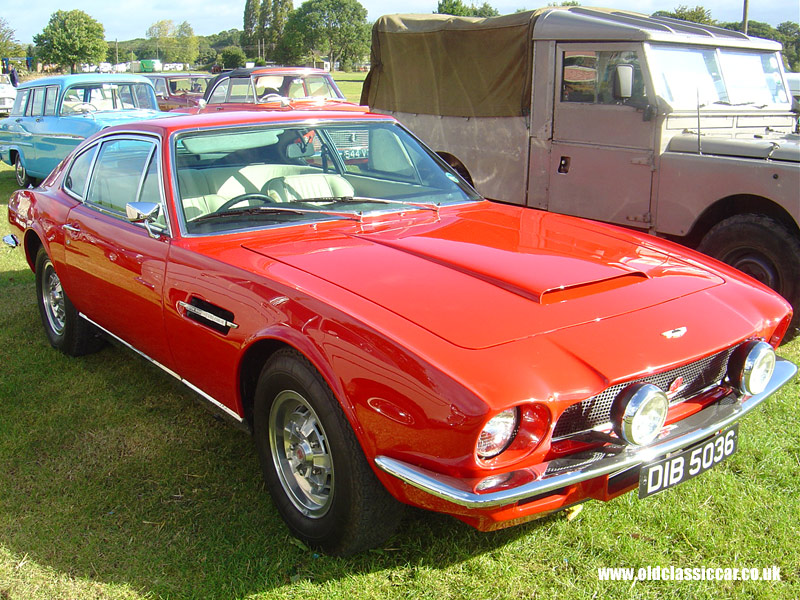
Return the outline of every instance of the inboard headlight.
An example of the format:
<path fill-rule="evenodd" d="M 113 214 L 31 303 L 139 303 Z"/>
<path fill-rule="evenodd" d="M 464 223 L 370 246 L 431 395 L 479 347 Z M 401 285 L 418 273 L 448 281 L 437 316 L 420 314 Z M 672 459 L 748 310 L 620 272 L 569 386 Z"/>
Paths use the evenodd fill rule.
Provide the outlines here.
<path fill-rule="evenodd" d="M 738 349 L 729 362 L 729 375 L 732 382 L 736 384 L 742 394 L 755 395 L 763 392 L 772 376 L 776 361 L 774 349 L 767 342 L 752 340 Z"/>
<path fill-rule="evenodd" d="M 518 412 L 517 408 L 512 408 L 504 410 L 488 421 L 480 433 L 479 436 L 476 449 L 478 456 L 482 459 L 492 458 L 500 454 L 509 444 L 513 438 L 516 432 L 518 423 Z"/>
<path fill-rule="evenodd" d="M 612 408 L 612 420 L 615 431 L 618 436 L 630 444 L 639 445 L 647 445 L 655 439 L 664 425 L 669 407 L 669 401 L 665 393 L 658 387 L 652 384 L 638 383 L 627 386 L 617 397 Z"/>

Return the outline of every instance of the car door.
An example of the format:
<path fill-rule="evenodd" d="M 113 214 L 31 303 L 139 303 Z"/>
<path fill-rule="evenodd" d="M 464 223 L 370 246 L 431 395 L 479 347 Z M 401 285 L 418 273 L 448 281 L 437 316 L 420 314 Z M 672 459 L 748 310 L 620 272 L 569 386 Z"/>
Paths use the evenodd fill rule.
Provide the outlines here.
<path fill-rule="evenodd" d="M 650 206 L 656 133 L 655 118 L 647 119 L 647 98 L 653 95 L 649 89 L 645 62 L 640 55 L 641 47 L 634 44 L 572 44 L 557 45 L 556 96 L 554 100 L 553 135 L 549 168 L 549 210 L 608 222 L 645 227 L 650 223 Z M 633 78 L 633 96 L 623 100 L 614 91 L 618 65 L 628 65 Z"/>
<path fill-rule="evenodd" d="M 65 190 L 83 201 L 69 212 L 65 225 L 66 260 L 71 287 L 69 294 L 77 308 L 97 324 L 164 366 L 170 366 L 172 362 L 164 332 L 162 308 L 162 290 L 170 243 L 164 206 L 157 139 L 141 136 L 119 135 L 108 137 L 84 152 L 74 161 L 65 180 Z M 144 225 L 131 223 L 125 216 L 125 207 L 128 202 L 150 202 L 160 205 L 159 220 L 148 230 Z M 81 163 L 91 162 L 88 180 L 83 186 L 80 181 Z M 83 156 L 91 152 L 95 154 L 87 159 Z"/>
<path fill-rule="evenodd" d="M 32 133 L 36 164 L 34 170 L 45 175 L 50 173 L 71 150 L 83 139 L 68 131 L 64 123 L 56 114 L 59 90 L 59 86 L 48 86 L 44 88 L 35 88 L 33 99 L 33 105 L 37 112 L 30 127 Z M 40 111 L 38 105 L 41 101 L 43 105 Z"/>

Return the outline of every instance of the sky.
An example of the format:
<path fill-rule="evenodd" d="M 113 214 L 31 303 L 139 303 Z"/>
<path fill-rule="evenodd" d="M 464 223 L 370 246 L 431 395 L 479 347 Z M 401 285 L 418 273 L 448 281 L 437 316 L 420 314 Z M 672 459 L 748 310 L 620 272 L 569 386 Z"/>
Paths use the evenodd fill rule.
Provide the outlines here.
<path fill-rule="evenodd" d="M 145 36 L 148 27 L 159 20 L 172 20 L 176 25 L 186 20 L 191 25 L 196 35 L 209 35 L 233 28 L 242 29 L 244 0 L 115 0 L 72 0 L 31 0 L 31 4 L 19 3 L 19 10 L 13 10 L 13 0 L 3 0 L 7 7 L 0 15 L 15 32 L 17 41 L 26 45 L 32 42 L 33 36 L 42 31 L 55 11 L 78 9 L 85 12 L 104 26 L 107 40 L 128 40 Z M 680 5 L 694 6 L 700 5 L 711 11 L 712 18 L 724 22 L 741 21 L 744 0 L 580 0 L 583 6 L 602 6 L 650 14 L 659 10 L 671 11 Z M 785 21 L 800 22 L 800 3 L 796 0 L 760 0 L 749 3 L 749 20 L 769 23 L 774 26 Z M 370 23 L 383 14 L 402 13 L 429 13 L 435 11 L 438 0 L 361 0 L 361 4 L 367 9 Z M 519 9 L 532 9 L 546 6 L 549 1 L 501 0 L 488 0 L 502 15 Z M 482 4 L 484 0 L 465 0 L 465 4 Z M 300 0 L 295 0 L 295 8 L 301 4 Z"/>

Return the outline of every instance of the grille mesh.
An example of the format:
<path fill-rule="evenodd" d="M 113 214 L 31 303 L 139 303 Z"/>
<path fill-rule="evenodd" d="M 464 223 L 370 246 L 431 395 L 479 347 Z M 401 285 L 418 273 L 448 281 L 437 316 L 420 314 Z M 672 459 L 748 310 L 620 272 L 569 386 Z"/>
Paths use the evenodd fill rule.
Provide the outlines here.
<path fill-rule="evenodd" d="M 553 438 L 561 438 L 595 428 L 609 423 L 612 403 L 620 391 L 632 383 L 648 383 L 656 385 L 666 393 L 671 383 L 679 377 L 683 377 L 685 387 L 670 399 L 670 403 L 674 404 L 691 397 L 701 391 L 719 382 L 726 373 L 728 361 L 735 348 L 733 347 L 701 360 L 667 371 L 651 375 L 628 382 L 612 386 L 597 395 L 568 407 L 557 421 L 553 434 Z"/>

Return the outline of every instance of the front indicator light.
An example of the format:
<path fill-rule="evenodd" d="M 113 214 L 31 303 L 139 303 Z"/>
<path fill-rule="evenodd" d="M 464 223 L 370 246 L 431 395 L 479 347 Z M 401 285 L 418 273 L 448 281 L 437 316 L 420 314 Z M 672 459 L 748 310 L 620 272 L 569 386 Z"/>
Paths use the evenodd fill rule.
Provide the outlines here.
<path fill-rule="evenodd" d="M 477 455 L 482 459 L 487 459 L 492 458 L 500 454 L 509 444 L 512 440 L 516 432 L 518 424 L 518 412 L 517 408 L 511 408 L 503 411 L 488 421 L 480 433 L 476 447 Z"/>
<path fill-rule="evenodd" d="M 735 383 L 742 394 L 755 395 L 763 392 L 771 378 L 776 364 L 776 356 L 773 347 L 766 342 L 754 340 L 739 348 L 729 361 L 729 374 L 731 381 Z"/>
<path fill-rule="evenodd" d="M 626 387 L 616 398 L 612 411 L 612 421 L 616 434 L 628 443 L 635 445 L 646 445 L 653 441 L 659 434 L 666 419 L 669 407 L 669 401 L 665 393 L 658 387 L 652 384 L 638 383 Z"/>

